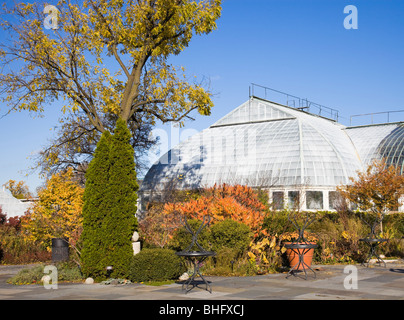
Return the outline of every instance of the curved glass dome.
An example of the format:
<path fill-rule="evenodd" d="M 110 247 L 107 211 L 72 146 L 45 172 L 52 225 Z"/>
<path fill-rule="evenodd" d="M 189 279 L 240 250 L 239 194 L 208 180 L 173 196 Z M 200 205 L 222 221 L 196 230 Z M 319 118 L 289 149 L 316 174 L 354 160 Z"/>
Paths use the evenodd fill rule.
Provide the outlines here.
<path fill-rule="evenodd" d="M 379 153 L 381 158 L 385 159 L 388 164 L 392 164 L 399 168 L 401 175 L 404 171 L 404 125 L 402 124 L 394 129 L 389 135 L 385 137 L 379 145 L 377 152 Z"/>
<path fill-rule="evenodd" d="M 150 168 L 143 181 L 141 191 L 153 190 L 156 186 L 166 183 L 175 183 L 176 188 L 185 189 L 211 186 L 217 183 L 234 183 L 271 188 L 292 186 L 333 187 L 348 182 L 350 177 L 355 175 L 357 170 L 363 169 L 361 160 L 350 137 L 342 125 L 332 120 L 279 104 L 253 97 L 208 128 L 185 141 L 172 149 Z"/>
<path fill-rule="evenodd" d="M 389 123 L 387 124 L 382 124 L 356 127 L 346 128 L 346 131 L 351 138 L 355 145 L 359 154 L 365 165 L 369 164 L 373 159 L 384 159 L 388 165 L 392 164 L 399 168 L 402 175 L 404 172 L 404 123 Z"/>

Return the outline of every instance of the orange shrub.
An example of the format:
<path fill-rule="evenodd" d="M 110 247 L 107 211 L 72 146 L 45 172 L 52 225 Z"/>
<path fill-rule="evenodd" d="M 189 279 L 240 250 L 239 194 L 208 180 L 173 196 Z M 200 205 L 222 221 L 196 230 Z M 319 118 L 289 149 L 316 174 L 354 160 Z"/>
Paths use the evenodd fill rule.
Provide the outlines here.
<path fill-rule="evenodd" d="M 219 186 L 216 185 L 205 190 L 200 198 L 196 199 L 192 199 L 186 202 L 178 203 L 168 203 L 164 205 L 163 211 L 167 216 L 176 212 L 185 215 L 189 218 L 195 218 L 201 220 L 204 215 L 208 215 L 212 218 L 211 222 L 214 223 L 229 218 L 245 224 L 250 227 L 256 237 L 261 231 L 262 225 L 265 215 L 265 206 L 259 201 L 257 193 L 250 187 L 238 185 L 232 186 L 224 184 Z"/>

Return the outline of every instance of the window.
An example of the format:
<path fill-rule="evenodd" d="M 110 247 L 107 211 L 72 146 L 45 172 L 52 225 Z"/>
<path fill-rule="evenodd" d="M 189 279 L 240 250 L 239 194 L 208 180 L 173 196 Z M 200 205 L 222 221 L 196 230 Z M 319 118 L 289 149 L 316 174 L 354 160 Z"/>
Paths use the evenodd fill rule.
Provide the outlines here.
<path fill-rule="evenodd" d="M 288 205 L 290 209 L 298 209 L 299 207 L 299 201 L 300 203 L 299 196 L 299 191 L 288 191 Z"/>
<path fill-rule="evenodd" d="M 273 192 L 272 196 L 273 204 L 273 208 L 276 210 L 283 210 L 284 208 L 284 192 L 279 191 L 277 192 Z"/>
<path fill-rule="evenodd" d="M 306 203 L 307 209 L 317 210 L 322 209 L 323 209 L 323 192 L 321 191 L 307 191 L 306 194 Z"/>
<path fill-rule="evenodd" d="M 330 191 L 329 194 L 329 209 L 332 210 L 337 210 L 339 198 L 340 197 L 338 192 L 336 191 Z"/>

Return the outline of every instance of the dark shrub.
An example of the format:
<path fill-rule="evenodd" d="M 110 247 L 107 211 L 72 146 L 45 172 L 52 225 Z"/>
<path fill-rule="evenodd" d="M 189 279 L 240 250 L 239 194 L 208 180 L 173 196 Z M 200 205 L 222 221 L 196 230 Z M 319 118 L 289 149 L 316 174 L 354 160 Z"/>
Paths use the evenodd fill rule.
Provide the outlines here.
<path fill-rule="evenodd" d="M 133 282 L 161 281 L 177 279 L 180 275 L 186 271 L 186 268 L 183 266 L 181 258 L 178 257 L 173 250 L 161 248 L 146 248 L 132 258 L 128 275 L 129 279 Z"/>

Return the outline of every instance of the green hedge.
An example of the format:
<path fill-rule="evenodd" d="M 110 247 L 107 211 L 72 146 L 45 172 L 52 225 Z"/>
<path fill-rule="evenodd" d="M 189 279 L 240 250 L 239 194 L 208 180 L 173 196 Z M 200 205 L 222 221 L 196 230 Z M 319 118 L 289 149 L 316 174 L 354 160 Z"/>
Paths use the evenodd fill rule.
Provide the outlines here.
<path fill-rule="evenodd" d="M 178 277 L 186 271 L 181 259 L 177 256 L 173 250 L 161 248 L 144 248 L 143 250 L 132 258 L 128 274 L 129 279 L 133 282 L 161 281 L 178 279 Z"/>
<path fill-rule="evenodd" d="M 234 249 L 238 251 L 238 252 L 242 252 L 247 249 L 252 239 L 253 234 L 248 226 L 244 224 L 230 219 L 226 219 L 213 225 L 210 229 L 210 237 L 212 245 L 212 250 L 217 251 L 224 247 Z"/>
<path fill-rule="evenodd" d="M 219 251 L 222 247 L 234 249 L 239 252 L 241 252 L 247 249 L 253 235 L 250 228 L 246 224 L 229 219 L 217 222 L 209 227 L 205 227 L 198 236 L 198 243 L 206 250 Z M 187 249 L 191 243 L 192 237 L 190 233 L 184 227 L 178 229 L 175 233 L 170 243 L 170 248 L 176 251 L 181 251 Z M 201 224 L 201 221 L 195 219 L 187 220 L 192 230 L 197 231 Z M 198 247 L 195 244 L 189 251 L 199 251 Z"/>

